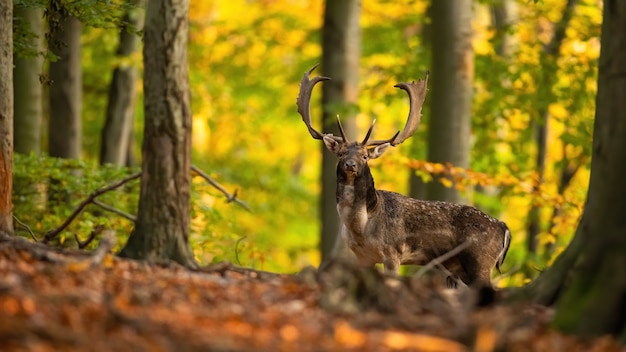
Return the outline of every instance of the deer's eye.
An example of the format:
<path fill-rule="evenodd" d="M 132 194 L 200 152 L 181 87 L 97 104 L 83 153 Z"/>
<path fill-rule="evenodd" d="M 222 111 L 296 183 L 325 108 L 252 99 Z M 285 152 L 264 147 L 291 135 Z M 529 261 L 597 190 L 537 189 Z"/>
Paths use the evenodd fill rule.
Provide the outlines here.
<path fill-rule="evenodd" d="M 363 158 L 364 160 L 368 160 L 368 155 L 364 155 Z"/>

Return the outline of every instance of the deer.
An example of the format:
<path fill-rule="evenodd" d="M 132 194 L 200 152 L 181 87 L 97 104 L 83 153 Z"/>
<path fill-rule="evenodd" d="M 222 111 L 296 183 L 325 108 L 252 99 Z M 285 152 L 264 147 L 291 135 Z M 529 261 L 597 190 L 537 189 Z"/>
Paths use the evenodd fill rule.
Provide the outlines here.
<path fill-rule="evenodd" d="M 323 76 L 309 77 L 318 65 L 304 73 L 296 103 L 300 115 L 313 139 L 322 140 L 328 150 L 336 155 L 338 160 L 336 171 L 337 182 L 336 191 L 337 210 L 341 224 L 340 237 L 354 254 L 359 264 L 372 267 L 382 263 L 385 273 L 397 275 L 400 265 L 425 265 L 440 260 L 446 274 L 446 285 L 453 289 L 460 282 L 471 287 L 492 287 L 491 277 L 494 266 L 499 272 L 511 243 L 511 234 L 506 224 L 471 206 L 449 202 L 420 200 L 389 191 L 377 190 L 368 164 L 369 160 L 378 158 L 390 147 L 397 146 L 413 135 L 420 123 L 422 106 L 427 92 L 428 72 L 424 78 L 410 83 L 402 82 L 394 86 L 408 93 L 410 107 L 405 128 L 386 140 L 369 140 L 376 120 L 373 120 L 362 142 L 349 141 L 337 115 L 340 136 L 319 133 L 311 124 L 310 101 L 313 89 L 317 83 L 331 79 Z"/>

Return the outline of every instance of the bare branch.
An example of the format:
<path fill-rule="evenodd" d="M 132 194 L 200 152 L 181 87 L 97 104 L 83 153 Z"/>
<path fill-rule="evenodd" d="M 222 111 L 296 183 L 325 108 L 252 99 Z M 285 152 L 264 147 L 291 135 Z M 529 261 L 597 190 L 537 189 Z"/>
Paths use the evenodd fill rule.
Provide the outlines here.
<path fill-rule="evenodd" d="M 235 202 L 249 212 L 252 212 L 248 205 L 244 202 L 239 200 L 237 197 L 237 191 L 236 189 L 232 195 L 222 186 L 213 179 L 210 176 L 194 165 L 192 165 L 191 168 L 196 174 L 204 179 L 212 186 L 218 190 L 226 196 L 228 202 Z"/>
<path fill-rule="evenodd" d="M 235 248 L 235 256 L 237 263 L 237 264 L 241 266 L 241 263 L 239 259 L 239 248 L 238 248 L 241 241 L 245 240 L 247 236 L 242 236 L 236 241 Z"/>
<path fill-rule="evenodd" d="M 435 268 L 435 267 L 442 268 L 444 262 L 448 260 L 457 255 L 464 250 L 469 246 L 469 241 L 465 241 L 459 245 L 451 250 L 435 258 L 429 262 L 418 271 L 415 275 L 415 277 L 420 277 L 429 271 Z"/>
<path fill-rule="evenodd" d="M 92 203 L 108 211 L 118 215 L 131 221 L 134 222 L 136 221 L 136 217 L 112 206 L 106 204 L 96 199 L 95 198 L 92 202 Z"/>
<path fill-rule="evenodd" d="M 125 184 L 141 176 L 141 172 L 134 174 L 129 176 L 115 183 L 108 186 L 102 188 L 93 192 L 84 200 L 79 204 L 68 218 L 57 228 L 46 233 L 42 242 L 46 243 L 55 237 L 69 225 L 84 209 L 89 203 L 92 203 L 95 198 L 105 193 L 120 187 Z"/>

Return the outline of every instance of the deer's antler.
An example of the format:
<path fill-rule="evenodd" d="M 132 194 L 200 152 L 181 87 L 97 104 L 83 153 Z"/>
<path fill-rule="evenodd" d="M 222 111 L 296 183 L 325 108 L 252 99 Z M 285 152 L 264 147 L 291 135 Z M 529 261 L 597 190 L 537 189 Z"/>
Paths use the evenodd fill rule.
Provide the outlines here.
<path fill-rule="evenodd" d="M 319 65 L 318 63 L 308 71 L 304 73 L 300 86 L 300 91 L 297 98 L 297 102 L 298 112 L 301 116 L 303 121 L 306 125 L 311 135 L 314 139 L 322 139 L 324 135 L 313 128 L 311 123 L 310 110 L 310 101 L 313 88 L 319 82 L 331 79 L 328 77 L 320 76 L 310 79 L 310 75 Z M 343 138 L 335 136 L 329 134 L 327 135 L 338 141 L 345 140 L 345 136 Z M 339 124 L 343 137 L 344 135 L 343 130 Z"/>
<path fill-rule="evenodd" d="M 367 141 L 374 125 L 375 120 L 370 127 L 363 143 L 369 146 L 380 145 L 385 143 L 389 143 L 393 146 L 400 144 L 412 135 L 418 127 L 421 119 L 421 114 L 422 106 L 424 102 L 427 90 L 427 84 L 429 73 L 427 72 L 424 79 L 423 79 L 409 83 L 403 82 L 396 84 L 394 87 L 404 90 L 408 93 L 410 101 L 410 108 L 406 124 L 402 132 L 398 131 L 394 136 L 386 140 L 379 140 Z"/>

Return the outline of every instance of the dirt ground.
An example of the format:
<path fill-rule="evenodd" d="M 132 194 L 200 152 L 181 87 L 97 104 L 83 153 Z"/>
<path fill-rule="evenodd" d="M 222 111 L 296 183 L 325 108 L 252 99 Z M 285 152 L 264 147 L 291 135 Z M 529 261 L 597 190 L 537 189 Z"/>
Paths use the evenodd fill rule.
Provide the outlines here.
<path fill-rule="evenodd" d="M 486 307 L 477 307 L 482 298 L 470 290 L 445 290 L 437 280 L 430 278 L 390 278 L 377 272 L 337 263 L 321 274 L 311 268 L 294 275 L 281 275 L 235 267 L 224 263 L 193 271 L 174 265 L 151 264 L 114 257 L 105 245 L 93 252 L 59 250 L 0 234 L 0 351 L 312 351 L 620 351 L 620 347 L 608 336 L 587 342 L 551 331 L 548 326 L 553 310 L 542 306 L 492 304 Z"/>

